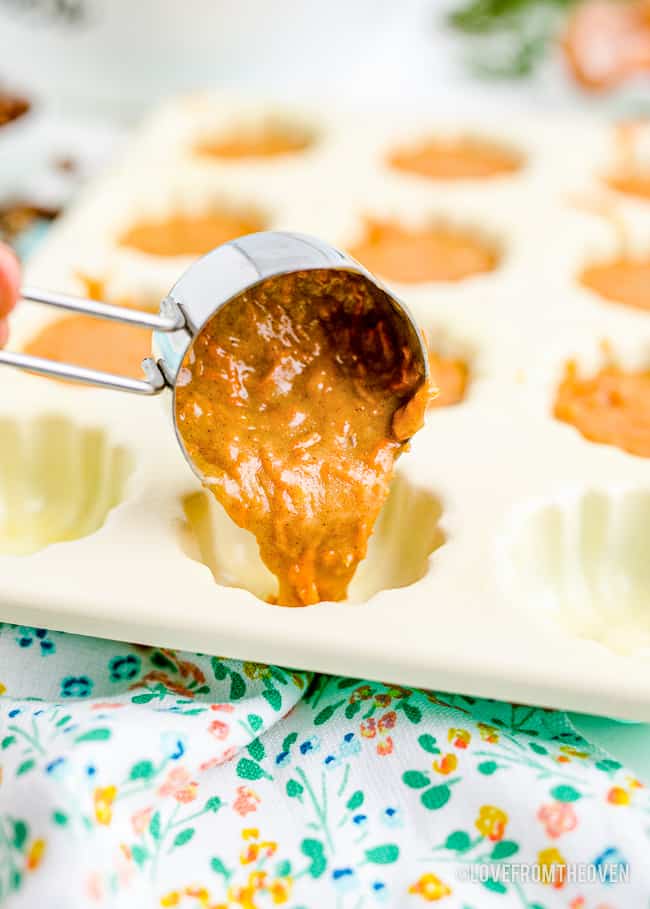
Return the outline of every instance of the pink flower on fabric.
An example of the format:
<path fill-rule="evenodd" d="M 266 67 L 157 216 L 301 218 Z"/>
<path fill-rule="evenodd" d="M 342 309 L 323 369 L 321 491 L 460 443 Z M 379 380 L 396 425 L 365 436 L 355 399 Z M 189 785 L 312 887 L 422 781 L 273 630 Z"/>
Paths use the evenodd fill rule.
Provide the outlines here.
<path fill-rule="evenodd" d="M 235 709 L 234 705 L 227 703 L 220 703 L 216 704 L 212 704 L 209 708 L 213 711 L 220 711 L 230 713 L 232 713 Z"/>
<path fill-rule="evenodd" d="M 395 727 L 397 720 L 397 714 L 393 711 L 389 711 L 380 718 L 378 722 L 378 728 L 380 733 L 384 732 Z"/>
<path fill-rule="evenodd" d="M 201 763 L 199 767 L 200 771 L 206 771 L 226 763 L 234 758 L 237 753 L 237 747 L 231 746 L 226 748 L 223 753 L 206 761 Z"/>
<path fill-rule="evenodd" d="M 188 803 L 194 800 L 197 796 L 198 784 L 190 779 L 190 775 L 186 769 L 182 767 L 177 767 L 170 771 L 164 781 L 158 790 L 158 794 L 163 797 L 170 796 L 180 803 Z"/>
<path fill-rule="evenodd" d="M 377 733 L 376 722 L 374 718 L 370 718 L 365 720 L 360 723 L 360 732 L 363 737 L 370 738 L 374 738 Z"/>
<path fill-rule="evenodd" d="M 544 825 L 547 833 L 551 838 L 557 838 L 563 834 L 572 830 L 577 826 L 578 820 L 574 810 L 570 803 L 560 802 L 557 801 L 550 804 L 542 805 L 539 809 L 537 815 L 538 820 Z"/>
<path fill-rule="evenodd" d="M 148 829 L 153 811 L 152 807 L 147 807 L 136 812 L 132 815 L 131 820 L 132 829 L 136 835 L 141 835 Z"/>
<path fill-rule="evenodd" d="M 220 720 L 214 720 L 209 724 L 208 730 L 214 737 L 221 741 L 225 740 L 228 736 L 230 731 L 230 725 Z"/>
<path fill-rule="evenodd" d="M 237 789 L 237 797 L 233 804 L 233 809 L 242 817 L 249 813 L 256 811 L 258 805 L 261 801 L 260 796 L 252 788 L 245 786 L 239 786 Z"/>

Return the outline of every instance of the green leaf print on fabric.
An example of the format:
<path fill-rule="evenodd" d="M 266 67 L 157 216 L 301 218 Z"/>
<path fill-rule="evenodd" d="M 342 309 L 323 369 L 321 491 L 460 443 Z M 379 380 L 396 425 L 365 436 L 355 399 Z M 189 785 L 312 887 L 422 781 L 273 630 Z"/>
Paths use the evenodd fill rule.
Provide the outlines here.
<path fill-rule="evenodd" d="M 76 743 L 105 741 L 111 738 L 111 730 L 107 728 L 97 728 L 88 731 L 76 737 Z"/>
<path fill-rule="evenodd" d="M 451 798 L 451 791 L 450 786 L 446 784 L 442 784 L 430 788 L 423 792 L 420 798 L 423 805 L 430 810 L 438 810 L 444 807 Z"/>
<path fill-rule="evenodd" d="M 431 754 L 440 754 L 440 750 L 437 746 L 435 737 L 434 737 L 429 734 L 423 734 L 418 737 L 418 743 L 422 749 Z"/>
<path fill-rule="evenodd" d="M 569 785 L 560 785 L 555 787 L 551 790 L 551 794 L 558 802 L 573 802 L 579 800 L 581 797 L 581 793 L 573 787 Z"/>
<path fill-rule="evenodd" d="M 325 871 L 327 867 L 327 860 L 324 854 L 323 844 L 318 840 L 311 838 L 307 838 L 302 841 L 300 848 L 302 853 L 311 860 L 307 871 L 312 878 L 319 878 Z"/>
<path fill-rule="evenodd" d="M 193 837 L 195 833 L 195 828 L 186 828 L 178 833 L 174 838 L 173 843 L 173 847 L 179 847 L 184 845 L 190 842 Z"/>
<path fill-rule="evenodd" d="M 411 788 L 422 788 L 428 786 L 430 782 L 430 779 L 428 775 L 420 771 L 414 770 L 404 771 L 402 778 L 404 783 Z"/>
<path fill-rule="evenodd" d="M 399 857 L 399 847 L 394 844 L 386 844 L 369 849 L 365 851 L 365 857 L 368 862 L 381 865 L 394 863 Z"/>
<path fill-rule="evenodd" d="M 467 832 L 460 830 L 451 833 L 447 838 L 444 845 L 446 849 L 458 852 L 466 851 L 471 845 L 471 838 Z"/>

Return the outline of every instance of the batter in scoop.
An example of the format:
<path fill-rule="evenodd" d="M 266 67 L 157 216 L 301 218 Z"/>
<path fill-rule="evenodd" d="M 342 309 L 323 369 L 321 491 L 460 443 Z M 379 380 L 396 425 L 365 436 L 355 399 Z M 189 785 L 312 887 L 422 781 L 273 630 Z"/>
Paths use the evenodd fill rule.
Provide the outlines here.
<path fill-rule="evenodd" d="M 200 333 L 184 361 L 177 383 L 175 402 L 178 428 L 188 454 L 203 476 L 204 481 L 235 522 L 256 535 L 262 559 L 279 580 L 278 603 L 301 607 L 323 600 L 343 600 L 358 563 L 363 559 L 378 514 L 388 494 L 395 461 L 412 435 L 421 427 L 430 394 L 421 366 L 414 364 L 406 338 L 399 337 L 387 297 L 360 274 L 316 269 L 268 279 L 221 307 Z"/>

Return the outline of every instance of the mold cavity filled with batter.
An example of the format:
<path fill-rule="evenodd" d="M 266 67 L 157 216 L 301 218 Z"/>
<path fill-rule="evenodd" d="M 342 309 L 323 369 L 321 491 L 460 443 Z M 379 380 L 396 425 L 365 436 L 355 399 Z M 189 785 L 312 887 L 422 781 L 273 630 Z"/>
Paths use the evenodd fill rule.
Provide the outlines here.
<path fill-rule="evenodd" d="M 266 219 L 262 214 L 252 209 L 239 209 L 225 207 L 199 212 L 178 212 L 160 219 L 145 219 L 135 223 L 121 234 L 118 241 L 120 245 L 149 255 L 162 257 L 181 256 L 200 256 L 223 244 L 243 235 L 263 230 L 267 227 Z"/>
<path fill-rule="evenodd" d="M 594 442 L 612 445 L 637 456 L 650 457 L 650 370 L 625 370 L 613 362 L 605 364 L 594 374 L 582 377 L 576 363 L 572 361 L 566 364 L 564 376 L 557 390 L 553 413 L 557 419 L 572 425 L 587 439 Z"/>
<path fill-rule="evenodd" d="M 403 172 L 414 174 L 434 180 L 485 179 L 510 175 L 520 170 L 524 165 L 524 156 L 513 149 L 490 140 L 471 136 L 459 137 L 431 137 L 407 146 L 396 149 L 388 155 L 387 161 L 390 167 Z"/>
<path fill-rule="evenodd" d="M 393 220 L 381 220 L 369 218 L 365 220 L 363 235 L 350 250 L 350 254 L 370 270 L 392 281 L 404 283 L 455 282 L 495 270 L 499 264 L 500 254 L 494 243 L 486 239 L 479 231 L 436 222 L 416 227 L 410 227 Z"/>
<path fill-rule="evenodd" d="M 123 500 L 127 481 L 132 469 L 132 457 L 125 448 L 111 443 L 102 429 L 80 426 L 63 417 L 52 415 L 28 421 L 0 418 L 0 553 L 16 555 L 31 554 L 51 544 L 78 539 L 94 532 L 103 525 L 110 511 Z"/>
<path fill-rule="evenodd" d="M 315 140 L 313 132 L 301 125 L 277 121 L 269 120 L 261 123 L 241 125 L 229 131 L 201 139 L 195 147 L 196 154 L 210 158 L 226 161 L 235 161 L 251 159 L 269 159 L 303 152 L 312 146 Z"/>
<path fill-rule="evenodd" d="M 437 408 L 455 405 L 462 402 L 465 398 L 470 379 L 470 366 L 465 359 L 430 350 L 429 356 L 430 380 L 434 393 L 430 403 L 430 408 Z"/>
<path fill-rule="evenodd" d="M 616 126 L 614 160 L 611 170 L 604 178 L 604 182 L 617 192 L 650 202 L 650 120 L 636 120 L 621 123 Z"/>
<path fill-rule="evenodd" d="M 644 257 L 634 256 L 629 253 L 624 252 L 615 258 L 586 266 L 579 275 L 579 281 L 585 287 L 607 300 L 640 309 L 650 310 L 650 255 Z"/>
<path fill-rule="evenodd" d="M 358 563 L 363 559 L 377 517 L 389 494 L 395 461 L 422 423 L 431 391 L 419 364 L 414 363 L 405 324 L 394 319 L 389 297 L 360 274 L 316 269 L 267 279 L 221 307 L 198 335 L 180 370 L 175 395 L 177 425 L 186 450 L 208 487 L 237 525 L 255 534 L 263 562 L 278 581 L 277 603 L 294 606 L 344 599 Z"/>
<path fill-rule="evenodd" d="M 151 355 L 151 330 L 79 315 L 74 315 L 61 318 L 47 324 L 22 346 L 25 353 L 65 363 L 74 363 L 80 366 L 137 378 L 142 378 L 141 361 Z M 137 299 L 130 296 L 122 296 L 111 299 L 103 281 L 84 277 L 85 294 L 92 299 L 108 301 L 129 308 L 156 310 L 157 306 L 150 300 Z"/>

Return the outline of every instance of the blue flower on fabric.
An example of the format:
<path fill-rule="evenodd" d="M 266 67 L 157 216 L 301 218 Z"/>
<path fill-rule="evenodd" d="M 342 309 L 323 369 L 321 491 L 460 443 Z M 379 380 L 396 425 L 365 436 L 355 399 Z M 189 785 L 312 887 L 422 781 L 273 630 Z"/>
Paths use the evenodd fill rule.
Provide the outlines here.
<path fill-rule="evenodd" d="M 8 717 L 13 718 L 21 714 L 21 712 L 22 712 L 20 708 L 15 708 L 8 712 Z"/>
<path fill-rule="evenodd" d="M 320 746 L 320 741 L 319 737 L 314 735 L 300 744 L 299 749 L 301 754 L 305 755 L 311 752 L 315 752 L 319 750 Z"/>
<path fill-rule="evenodd" d="M 45 772 L 49 775 L 56 779 L 61 779 L 65 774 L 67 770 L 66 761 L 64 757 L 57 757 L 45 766 Z"/>
<path fill-rule="evenodd" d="M 324 758 L 323 763 L 327 770 L 333 770 L 340 766 L 341 766 L 341 758 L 337 755 L 329 754 Z"/>
<path fill-rule="evenodd" d="M 374 897 L 378 902 L 385 902 L 388 898 L 389 892 L 387 887 L 385 883 L 381 881 L 374 881 L 371 885 L 371 890 Z"/>
<path fill-rule="evenodd" d="M 367 820 L 368 820 L 367 815 L 359 813 L 361 814 L 356 814 L 352 817 L 352 821 L 356 826 L 360 827 L 366 824 Z"/>
<path fill-rule="evenodd" d="M 339 753 L 341 757 L 351 757 L 361 752 L 361 744 L 354 732 L 347 732 L 344 736 L 339 749 Z"/>
<path fill-rule="evenodd" d="M 161 735 L 161 748 L 164 756 L 172 760 L 178 760 L 185 754 L 186 750 L 187 740 L 185 736 L 174 732 L 166 732 Z"/>
<path fill-rule="evenodd" d="M 78 677 L 72 676 L 65 677 L 62 681 L 61 686 L 61 696 L 65 698 L 85 698 L 90 696 L 93 687 L 93 683 L 87 676 L 83 675 Z"/>
<path fill-rule="evenodd" d="M 403 818 L 400 809 L 389 806 L 384 809 L 381 816 L 382 821 L 386 826 L 394 828 L 403 826 Z"/>
<path fill-rule="evenodd" d="M 331 874 L 332 882 L 337 889 L 342 892 L 346 892 L 354 889 L 358 887 L 358 880 L 355 871 L 349 867 L 345 867 L 343 868 L 333 869 Z"/>
<path fill-rule="evenodd" d="M 111 659 L 108 664 L 110 680 L 114 682 L 129 681 L 133 680 L 139 675 L 141 667 L 141 660 L 136 654 L 128 654 L 123 656 L 116 656 Z"/>
<path fill-rule="evenodd" d="M 87 776 L 90 778 L 94 777 L 96 773 L 96 768 L 92 765 L 88 765 L 85 771 Z"/>
<path fill-rule="evenodd" d="M 291 761 L 291 756 L 289 751 L 283 751 L 278 753 L 275 759 L 276 765 L 280 767 L 284 767 L 289 765 Z"/>
<path fill-rule="evenodd" d="M 42 656 L 50 655 L 56 651 L 55 643 L 49 637 L 49 632 L 47 629 L 37 628 L 37 629 L 24 626 L 19 626 L 16 641 L 21 648 L 28 648 L 37 642 L 40 647 L 40 651 Z"/>
<path fill-rule="evenodd" d="M 629 864 L 619 849 L 615 847 L 611 847 L 606 849 L 594 860 L 594 864 L 599 880 L 606 884 L 611 884 L 619 881 L 624 880 L 629 871 Z"/>

